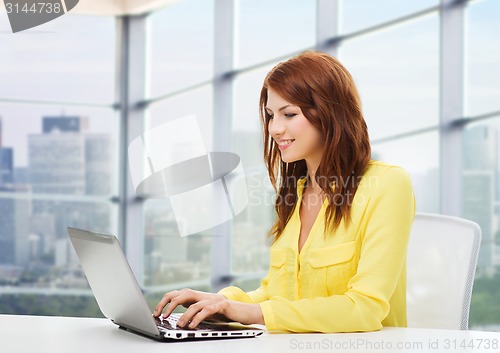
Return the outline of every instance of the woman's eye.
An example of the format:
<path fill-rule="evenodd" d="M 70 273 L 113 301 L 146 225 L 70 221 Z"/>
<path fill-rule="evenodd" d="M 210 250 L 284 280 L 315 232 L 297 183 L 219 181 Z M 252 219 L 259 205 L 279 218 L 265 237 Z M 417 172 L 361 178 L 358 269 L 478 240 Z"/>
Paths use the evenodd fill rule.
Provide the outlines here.
<path fill-rule="evenodd" d="M 274 115 L 268 113 L 268 115 L 269 119 L 273 119 Z"/>
<path fill-rule="evenodd" d="M 291 118 L 297 115 L 298 114 L 292 113 L 289 113 L 287 114 L 284 115 L 288 118 Z"/>

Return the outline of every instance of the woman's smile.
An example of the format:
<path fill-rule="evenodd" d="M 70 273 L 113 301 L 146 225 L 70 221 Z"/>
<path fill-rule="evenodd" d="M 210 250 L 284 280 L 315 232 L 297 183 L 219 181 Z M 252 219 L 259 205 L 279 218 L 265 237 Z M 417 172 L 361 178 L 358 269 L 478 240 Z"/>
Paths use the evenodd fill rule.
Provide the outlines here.
<path fill-rule="evenodd" d="M 283 150 L 289 147 L 295 140 L 293 139 L 288 139 L 286 140 L 281 140 L 277 141 L 278 146 L 280 150 Z"/>

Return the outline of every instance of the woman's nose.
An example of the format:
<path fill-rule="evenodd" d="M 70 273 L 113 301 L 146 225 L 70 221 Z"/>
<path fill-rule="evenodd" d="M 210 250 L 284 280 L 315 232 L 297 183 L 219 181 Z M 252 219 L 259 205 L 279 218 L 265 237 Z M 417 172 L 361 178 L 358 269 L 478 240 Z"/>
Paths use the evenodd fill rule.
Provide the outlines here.
<path fill-rule="evenodd" d="M 278 136 L 282 135 L 285 131 L 285 127 L 283 123 L 281 122 L 279 118 L 275 118 L 269 121 L 269 132 L 271 136 Z"/>

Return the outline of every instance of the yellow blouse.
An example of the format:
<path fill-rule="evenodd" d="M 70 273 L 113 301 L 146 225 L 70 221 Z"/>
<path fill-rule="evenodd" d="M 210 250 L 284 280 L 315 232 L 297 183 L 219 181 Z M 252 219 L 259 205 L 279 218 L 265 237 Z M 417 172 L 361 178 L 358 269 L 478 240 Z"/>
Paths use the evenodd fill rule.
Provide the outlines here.
<path fill-rule="evenodd" d="M 401 168 L 372 160 L 357 189 L 351 209 L 351 222 L 346 224 L 343 220 L 333 234 L 324 234 L 326 199 L 303 247 L 298 253 L 298 242 L 301 225 L 299 214 L 301 200 L 305 179 L 299 180 L 298 185 L 299 201 L 281 236 L 270 247 L 270 270 L 258 289 L 247 293 L 233 286 L 222 289 L 219 293 L 232 300 L 250 303 L 259 303 L 268 330 L 300 332 L 345 332 L 378 330 L 383 326 L 406 326 L 406 249 L 415 213 L 415 200 L 411 181 L 406 171 Z"/>

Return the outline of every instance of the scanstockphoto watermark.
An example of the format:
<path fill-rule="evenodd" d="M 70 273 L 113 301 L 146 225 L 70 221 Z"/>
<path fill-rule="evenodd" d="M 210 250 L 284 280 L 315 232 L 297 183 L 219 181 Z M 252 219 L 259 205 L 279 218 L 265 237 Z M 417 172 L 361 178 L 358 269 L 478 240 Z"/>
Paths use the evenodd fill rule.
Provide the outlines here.
<path fill-rule="evenodd" d="M 319 340 L 309 340 L 291 339 L 289 343 L 289 348 L 293 350 L 319 351 L 322 350 L 326 351 L 349 350 L 368 350 L 372 351 L 379 350 L 383 351 L 388 350 L 399 350 L 403 349 L 412 350 L 422 350 L 426 347 L 423 341 L 394 341 L 382 339 L 378 340 L 363 338 L 351 338 L 347 340 L 338 340 L 327 338 Z"/>
<path fill-rule="evenodd" d="M 13 33 L 23 31 L 43 24 L 62 16 L 74 8 L 78 4 L 79 0 L 7 0 L 3 0 L 5 8 L 11 27 Z"/>
<path fill-rule="evenodd" d="M 499 347 L 499 340 L 487 338 L 431 338 L 424 340 L 408 340 L 406 341 L 400 340 L 357 338 L 350 338 L 347 340 L 325 338 L 320 340 L 302 340 L 293 338 L 289 342 L 289 347 L 291 350 L 310 351 L 327 351 L 350 350 L 354 351 L 358 350 L 381 351 L 399 350 L 426 351 L 470 351 L 478 349 L 497 351 Z"/>

